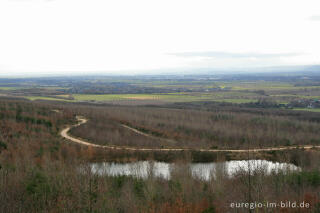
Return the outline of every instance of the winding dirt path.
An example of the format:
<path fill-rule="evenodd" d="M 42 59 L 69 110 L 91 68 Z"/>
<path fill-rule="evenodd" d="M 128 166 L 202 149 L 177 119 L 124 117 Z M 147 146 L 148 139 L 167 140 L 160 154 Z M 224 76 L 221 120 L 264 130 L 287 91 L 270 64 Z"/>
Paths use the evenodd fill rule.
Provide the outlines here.
<path fill-rule="evenodd" d="M 167 142 L 175 144 L 178 143 L 178 142 L 172 139 L 163 138 L 151 135 L 152 134 L 148 134 L 141 131 L 132 127 L 125 125 L 126 124 L 121 124 L 121 126 L 130 130 L 138 134 L 151 138 L 155 139 L 159 139 L 163 141 L 167 141 Z"/>
<path fill-rule="evenodd" d="M 60 132 L 60 135 L 64 138 L 76 143 L 88 146 L 101 148 L 108 149 L 120 150 L 141 151 L 185 151 L 190 150 L 204 152 L 243 152 L 248 152 L 248 151 L 247 149 L 225 149 L 221 150 L 215 149 L 199 149 L 177 148 L 145 148 L 131 147 L 119 146 L 105 145 L 101 145 L 90 143 L 84 140 L 85 139 L 76 138 L 68 134 L 68 133 L 72 127 L 73 128 L 81 125 L 89 121 L 85 118 L 81 116 L 77 116 L 78 123 L 72 126 L 69 126 L 64 129 Z M 312 145 L 301 145 L 299 146 L 274 147 L 266 148 L 260 148 L 252 149 L 248 150 L 251 152 L 275 151 L 283 150 L 287 150 L 299 148 L 307 149 L 316 148 L 320 148 L 320 145 L 316 146 Z M 124 127 L 135 132 L 135 133 L 140 134 L 147 137 L 154 137 L 154 136 L 147 134 L 126 125 L 121 125 Z"/>

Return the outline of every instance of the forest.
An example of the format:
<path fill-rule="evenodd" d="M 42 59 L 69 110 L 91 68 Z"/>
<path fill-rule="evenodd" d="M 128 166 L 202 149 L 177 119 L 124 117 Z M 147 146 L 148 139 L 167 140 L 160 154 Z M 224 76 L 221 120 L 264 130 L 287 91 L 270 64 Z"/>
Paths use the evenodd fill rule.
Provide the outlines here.
<path fill-rule="evenodd" d="M 2 98 L 0 102 L 0 151 L 0 212 L 207 212 L 239 212 L 239 209 L 231 209 L 230 202 L 277 202 L 284 201 L 307 202 L 311 206 L 307 209 L 280 208 L 281 212 L 318 212 L 320 208 L 319 196 L 320 186 L 320 153 L 318 148 L 305 150 L 298 145 L 306 144 L 318 144 L 319 121 L 315 113 L 298 111 L 291 113 L 277 109 L 256 109 L 232 106 L 224 107 L 207 104 L 205 108 L 184 104 L 185 109 L 179 109 L 179 105 L 169 105 L 165 107 L 100 106 L 87 104 L 64 104 L 52 102 L 34 102 Z M 266 159 L 275 161 L 292 163 L 302 169 L 295 171 L 287 170 L 280 172 L 267 173 L 264 169 L 256 170 L 249 173 L 241 170 L 232 176 L 228 176 L 223 168 L 216 168 L 215 177 L 209 180 L 193 177 L 188 163 L 212 161 L 222 162 L 233 158 L 242 159 Z M 93 172 L 90 168 L 90 162 L 130 162 L 139 160 L 175 162 L 169 180 L 149 174 L 146 178 L 122 175 L 112 176 L 103 176 Z M 88 118 L 88 123 L 72 129 L 70 134 L 100 144 L 115 144 L 121 146 L 154 147 L 189 147 L 190 151 L 178 152 L 160 152 L 154 151 L 144 152 L 100 149 L 76 144 L 60 137 L 59 132 L 66 126 L 75 124 L 77 114 Z M 196 147 L 216 149 L 246 147 L 249 143 L 250 147 L 260 147 L 297 145 L 296 149 L 281 151 L 236 154 L 228 153 L 200 153 L 192 150 Z M 122 126 L 124 124 L 151 135 L 150 137 L 137 134 Z"/>

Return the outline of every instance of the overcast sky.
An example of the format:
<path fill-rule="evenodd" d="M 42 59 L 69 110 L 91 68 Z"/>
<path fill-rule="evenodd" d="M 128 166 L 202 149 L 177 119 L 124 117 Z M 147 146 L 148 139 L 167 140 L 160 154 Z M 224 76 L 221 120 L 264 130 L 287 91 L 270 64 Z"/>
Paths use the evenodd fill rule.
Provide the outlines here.
<path fill-rule="evenodd" d="M 314 0 L 200 0 L 52 0 L 0 0 L 0 75 L 39 74 L 69 74 L 78 73 L 87 74 L 100 72 L 122 74 L 152 73 L 156 70 L 192 69 L 200 68 L 225 69 L 291 65 L 303 65 L 320 64 L 320 0 Z"/>

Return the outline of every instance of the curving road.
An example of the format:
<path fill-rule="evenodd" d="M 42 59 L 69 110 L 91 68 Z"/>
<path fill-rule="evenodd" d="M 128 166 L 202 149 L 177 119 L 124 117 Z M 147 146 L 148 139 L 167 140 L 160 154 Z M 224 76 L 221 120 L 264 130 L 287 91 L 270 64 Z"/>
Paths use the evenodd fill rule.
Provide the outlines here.
<path fill-rule="evenodd" d="M 215 149 L 199 149 L 177 148 L 147 148 L 129 147 L 121 146 L 105 145 L 101 145 L 90 143 L 84 140 L 85 139 L 76 138 L 68 134 L 71 128 L 73 128 L 81 125 L 89 121 L 85 118 L 81 116 L 77 116 L 78 123 L 72 126 L 69 126 L 64 129 L 60 132 L 60 135 L 64 138 L 76 143 L 88 146 L 101 148 L 108 149 L 122 150 L 139 151 L 185 151 L 190 150 L 204 152 L 248 152 L 248 149 L 225 149 L 221 150 Z M 274 151 L 285 150 L 295 149 L 298 147 L 296 146 L 288 146 L 284 147 L 275 147 L 265 148 L 249 149 L 250 152 Z M 154 136 L 144 133 L 138 130 L 128 126 L 124 125 L 121 125 L 124 127 L 144 136 L 149 137 L 154 137 Z M 297 148 L 309 149 L 314 148 L 320 148 L 320 144 L 319 146 L 309 145 L 301 145 Z"/>

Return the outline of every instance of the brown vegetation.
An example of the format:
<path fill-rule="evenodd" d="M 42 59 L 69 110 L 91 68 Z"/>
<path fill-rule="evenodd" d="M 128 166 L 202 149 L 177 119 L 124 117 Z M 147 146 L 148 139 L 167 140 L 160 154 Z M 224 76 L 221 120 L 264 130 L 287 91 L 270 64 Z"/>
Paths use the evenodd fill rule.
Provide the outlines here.
<path fill-rule="evenodd" d="M 292 172 L 267 175 L 263 170 L 251 173 L 249 184 L 248 173 L 240 172 L 234 177 L 226 177 L 222 169 L 218 171 L 218 175 L 213 179 L 209 181 L 193 178 L 185 162 L 193 160 L 199 153 L 185 153 L 180 155 L 185 159 L 176 163 L 171 180 L 165 180 L 151 175 L 146 179 L 122 176 L 114 177 L 100 176 L 92 173 L 90 169 L 86 166 L 89 161 L 104 156 L 112 160 L 123 158 L 134 160 L 138 154 L 134 152 L 128 152 L 99 150 L 70 143 L 60 138 L 58 134 L 64 125 L 74 123 L 76 114 L 82 114 L 89 117 L 97 128 L 103 130 L 105 126 L 117 131 L 122 131 L 118 122 L 126 121 L 134 126 L 150 127 L 153 131 L 158 131 L 166 137 L 180 139 L 186 139 L 201 138 L 197 132 L 189 136 L 180 129 L 175 137 L 172 128 L 178 124 L 193 131 L 208 131 L 213 128 L 217 130 L 222 127 L 229 128 L 238 124 L 238 128 L 246 130 L 250 127 L 254 128 L 253 124 L 241 126 L 255 116 L 249 114 L 221 113 L 194 111 L 184 111 L 169 109 L 127 108 L 100 108 L 84 106 L 61 105 L 59 113 L 53 111 L 57 106 L 45 104 L 6 100 L 0 102 L 0 212 L 133 212 L 238 212 L 248 211 L 244 209 L 230 209 L 230 202 L 266 201 L 277 202 L 284 200 L 309 202 L 311 207 L 308 211 L 319 212 L 320 204 L 319 200 L 320 182 L 320 154 L 316 149 L 306 152 L 299 150 L 292 150 L 278 154 L 268 153 L 272 156 L 282 157 L 284 161 L 293 161 L 302 167 L 302 172 Z M 271 116 L 271 123 L 263 124 L 273 133 L 286 134 L 292 133 L 295 128 L 284 125 L 284 133 L 277 131 L 272 125 L 280 125 L 291 119 L 284 117 Z M 318 128 L 317 123 L 293 120 L 295 124 L 306 125 L 304 132 L 297 131 L 297 136 L 304 135 L 308 140 L 314 136 L 314 128 Z M 144 153 L 139 157 L 148 159 L 172 156 L 168 153 Z M 200 154 L 209 158 L 224 160 L 226 156 L 219 156 L 212 154 Z M 218 118 L 224 115 L 234 117 L 232 123 Z M 248 136 L 250 141 L 254 141 L 255 128 Z M 207 141 L 205 135 L 199 144 L 206 145 Z M 165 127 L 155 125 L 162 122 L 169 129 L 164 131 Z M 119 132 L 131 138 L 133 133 Z M 85 165 L 83 172 L 78 171 L 81 165 Z M 91 131 L 89 124 L 83 131 Z M 292 209 L 280 209 L 286 212 L 292 212 Z M 216 125 L 212 119 L 218 116 Z M 104 118 L 111 122 L 104 123 Z M 120 141 L 117 137 L 113 142 Z M 210 128 L 204 124 L 211 124 Z M 110 134 L 110 130 L 104 129 Z"/>
<path fill-rule="evenodd" d="M 106 107 L 97 109 L 90 112 L 79 109 L 79 112 L 89 117 L 89 122 L 77 128 L 72 129 L 71 134 L 99 144 L 118 145 L 128 146 L 165 148 L 170 147 L 217 149 L 240 149 L 247 148 L 247 141 L 250 141 L 251 148 L 303 145 L 319 145 L 320 141 L 318 135 L 320 128 L 320 123 L 306 120 L 301 120 L 292 116 L 280 115 L 276 112 L 264 115 L 259 115 L 248 112 L 236 112 L 236 110 L 228 110 L 204 111 L 184 109 L 179 109 L 148 107 Z M 162 139 L 149 138 L 138 134 L 123 127 L 119 124 L 124 124 L 146 133 Z"/>

